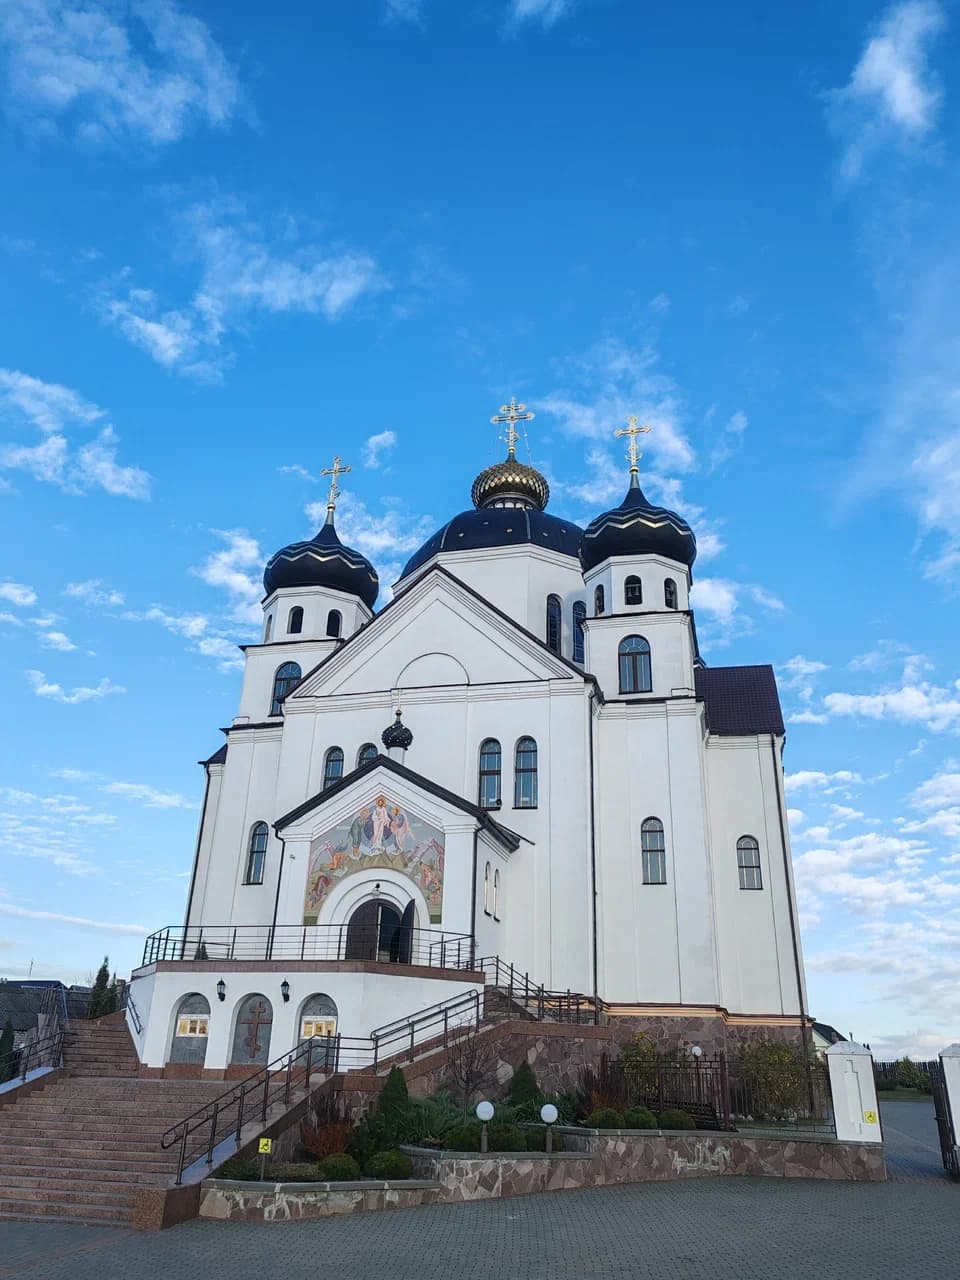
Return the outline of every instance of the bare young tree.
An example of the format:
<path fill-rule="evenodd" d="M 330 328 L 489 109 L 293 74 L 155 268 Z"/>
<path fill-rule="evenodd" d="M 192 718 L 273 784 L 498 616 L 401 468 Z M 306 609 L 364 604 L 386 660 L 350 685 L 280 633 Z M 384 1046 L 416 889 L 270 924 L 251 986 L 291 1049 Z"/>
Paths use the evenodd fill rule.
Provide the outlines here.
<path fill-rule="evenodd" d="M 499 1055 L 488 1029 L 471 1028 L 465 1028 L 452 1041 L 447 1049 L 443 1075 L 444 1080 L 466 1113 L 477 1095 L 483 1091 L 489 1091 L 496 1083 L 496 1069 Z"/>

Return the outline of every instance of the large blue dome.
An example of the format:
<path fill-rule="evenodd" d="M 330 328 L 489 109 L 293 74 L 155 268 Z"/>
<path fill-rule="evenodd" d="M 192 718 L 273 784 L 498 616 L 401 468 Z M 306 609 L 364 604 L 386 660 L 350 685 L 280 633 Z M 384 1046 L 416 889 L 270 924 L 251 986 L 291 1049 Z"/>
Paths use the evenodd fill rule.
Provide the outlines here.
<path fill-rule="evenodd" d="M 691 567 L 696 557 L 696 540 L 690 526 L 678 515 L 668 509 L 655 506 L 647 500 L 634 474 L 624 502 L 618 507 L 603 513 L 592 521 L 584 532 L 580 546 L 580 560 L 584 573 L 612 556 L 632 556 L 642 554 L 657 554 Z"/>
<path fill-rule="evenodd" d="M 440 552 L 506 547 L 527 544 L 541 547 L 577 559 L 582 531 L 574 522 L 560 519 L 535 508 L 488 506 L 459 513 L 432 536 L 410 559 L 405 566 L 401 577 L 407 576 Z"/>
<path fill-rule="evenodd" d="M 279 550 L 270 560 L 265 568 L 263 580 L 267 595 L 283 587 L 325 587 L 356 596 L 372 609 L 379 593 L 379 577 L 368 560 L 358 552 L 343 545 L 336 532 L 331 511 L 319 533 L 311 540 L 292 544 Z"/>

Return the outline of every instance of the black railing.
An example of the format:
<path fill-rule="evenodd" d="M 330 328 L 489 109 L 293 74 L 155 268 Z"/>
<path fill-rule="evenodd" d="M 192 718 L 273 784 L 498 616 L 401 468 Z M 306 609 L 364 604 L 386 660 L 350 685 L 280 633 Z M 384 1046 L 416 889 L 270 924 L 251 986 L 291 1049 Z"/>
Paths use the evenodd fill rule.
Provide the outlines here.
<path fill-rule="evenodd" d="M 132 987 L 130 983 L 124 983 L 120 1003 L 120 1011 L 126 1012 L 137 1034 L 141 1035 L 144 1027 L 132 994 Z"/>
<path fill-rule="evenodd" d="M 59 1026 L 55 1031 L 27 1043 L 14 1050 L 0 1059 L 0 1083 L 6 1083 L 19 1077 L 21 1082 L 25 1081 L 30 1071 L 45 1067 L 53 1069 L 62 1065 L 64 1030 Z"/>
<path fill-rule="evenodd" d="M 480 991 L 470 991 L 431 1006 L 408 1017 L 384 1025 L 371 1031 L 372 1065 L 375 1070 L 391 1061 L 412 1061 L 418 1052 L 439 1047 L 448 1048 L 452 1041 L 479 1029 L 483 1015 L 483 1001 Z"/>
<path fill-rule="evenodd" d="M 470 967 L 485 974 L 489 983 L 511 1002 L 536 1020 L 597 1025 L 603 1002 L 582 993 L 551 990 L 531 979 L 529 973 L 504 962 L 497 956 L 474 959 Z"/>
<path fill-rule="evenodd" d="M 392 929 L 344 924 L 345 925 L 210 926 L 169 927 L 148 937 L 145 942 L 142 965 L 161 962 L 297 960 L 308 961 L 365 961 L 406 964 L 436 968 L 470 969 L 475 946 L 470 935 L 433 930 L 398 927 Z"/>

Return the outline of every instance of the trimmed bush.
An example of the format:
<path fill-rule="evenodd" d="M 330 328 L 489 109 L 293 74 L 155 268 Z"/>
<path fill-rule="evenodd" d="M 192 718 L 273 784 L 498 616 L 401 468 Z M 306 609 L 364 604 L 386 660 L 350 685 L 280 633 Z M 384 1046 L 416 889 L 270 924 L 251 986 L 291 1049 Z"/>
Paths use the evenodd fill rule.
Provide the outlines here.
<path fill-rule="evenodd" d="M 692 1130 L 696 1128 L 695 1120 L 685 1111 L 677 1109 L 663 1111 L 659 1117 L 659 1127 L 668 1130 Z"/>
<path fill-rule="evenodd" d="M 350 1154 L 338 1153 L 329 1156 L 320 1161 L 318 1168 L 320 1177 L 326 1181 L 355 1181 L 360 1177 L 361 1171 L 358 1163 Z"/>
<path fill-rule="evenodd" d="M 398 1150 L 390 1150 L 379 1153 L 372 1157 L 368 1167 L 368 1171 L 372 1177 L 384 1180 L 398 1180 L 409 1179 L 412 1174 L 412 1165 L 410 1159 L 404 1154 Z"/>
<path fill-rule="evenodd" d="M 468 1123 L 449 1129 L 444 1138 L 444 1150 L 459 1152 L 476 1152 L 480 1150 L 481 1127 L 480 1123 Z"/>
<path fill-rule="evenodd" d="M 526 1137 L 524 1131 L 515 1124 L 490 1124 L 488 1130 L 488 1150 L 499 1152 L 521 1152 L 526 1151 Z"/>
<path fill-rule="evenodd" d="M 881 1076 L 876 1079 L 876 1088 L 878 1092 L 885 1091 L 894 1091 L 898 1086 L 896 1079 L 886 1076 Z"/>
<path fill-rule="evenodd" d="M 602 1108 L 591 1113 L 584 1122 L 586 1127 L 597 1129 L 621 1129 L 625 1127 L 624 1117 L 622 1113 L 610 1108 Z"/>
<path fill-rule="evenodd" d="M 532 1103 L 538 1103 L 541 1097 L 541 1092 L 533 1068 L 528 1062 L 524 1062 L 517 1069 L 512 1079 L 509 1094 L 509 1101 L 514 1106 Z"/>
<path fill-rule="evenodd" d="M 546 1126 L 526 1130 L 525 1136 L 526 1140 L 526 1151 L 546 1151 Z M 554 1131 L 552 1147 L 554 1152 L 560 1152 L 565 1149 L 562 1135 Z"/>
<path fill-rule="evenodd" d="M 233 1180 L 256 1181 L 260 1179 L 260 1160 L 234 1158 L 227 1161 L 214 1172 L 214 1177 Z"/>
<path fill-rule="evenodd" d="M 659 1127 L 656 1115 L 648 1108 L 640 1106 L 628 1109 L 624 1114 L 624 1126 L 629 1129 L 644 1130 L 651 1130 Z"/>

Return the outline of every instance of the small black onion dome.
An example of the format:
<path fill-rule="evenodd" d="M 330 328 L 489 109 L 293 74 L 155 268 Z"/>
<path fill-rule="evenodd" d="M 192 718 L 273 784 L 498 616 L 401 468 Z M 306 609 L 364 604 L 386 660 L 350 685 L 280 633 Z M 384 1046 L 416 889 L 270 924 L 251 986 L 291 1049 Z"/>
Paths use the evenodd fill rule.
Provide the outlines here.
<path fill-rule="evenodd" d="M 327 520 L 320 532 L 311 540 L 292 544 L 279 550 L 266 565 L 263 579 L 265 591 L 269 595 L 279 588 L 320 586 L 338 590 L 358 597 L 372 610 L 379 591 L 379 577 L 368 560 L 358 552 L 342 544 L 335 530 L 332 510 L 328 510 Z"/>
<path fill-rule="evenodd" d="M 691 567 L 696 557 L 696 540 L 690 526 L 677 514 L 665 508 L 654 506 L 645 497 L 634 473 L 627 495 L 620 506 L 602 514 L 592 521 L 583 534 L 580 546 L 580 560 L 584 573 L 610 557 L 644 554 L 658 554 Z"/>
<path fill-rule="evenodd" d="M 500 548 L 527 544 L 540 547 L 577 559 L 583 530 L 572 521 L 562 520 L 536 508 L 487 507 L 461 512 L 435 533 L 418 549 L 404 566 L 400 579 L 406 577 L 439 553 L 446 552 Z"/>
<path fill-rule="evenodd" d="M 410 729 L 402 723 L 400 709 L 397 709 L 395 722 L 388 726 L 381 735 L 381 741 L 387 749 L 394 748 L 407 749 L 412 745 L 413 735 Z"/>
<path fill-rule="evenodd" d="M 471 498 L 476 508 L 484 508 L 508 498 L 528 503 L 542 511 L 546 507 L 550 493 L 549 486 L 544 476 L 533 467 L 519 461 L 511 447 L 506 459 L 487 468 L 478 475 L 472 486 Z"/>

